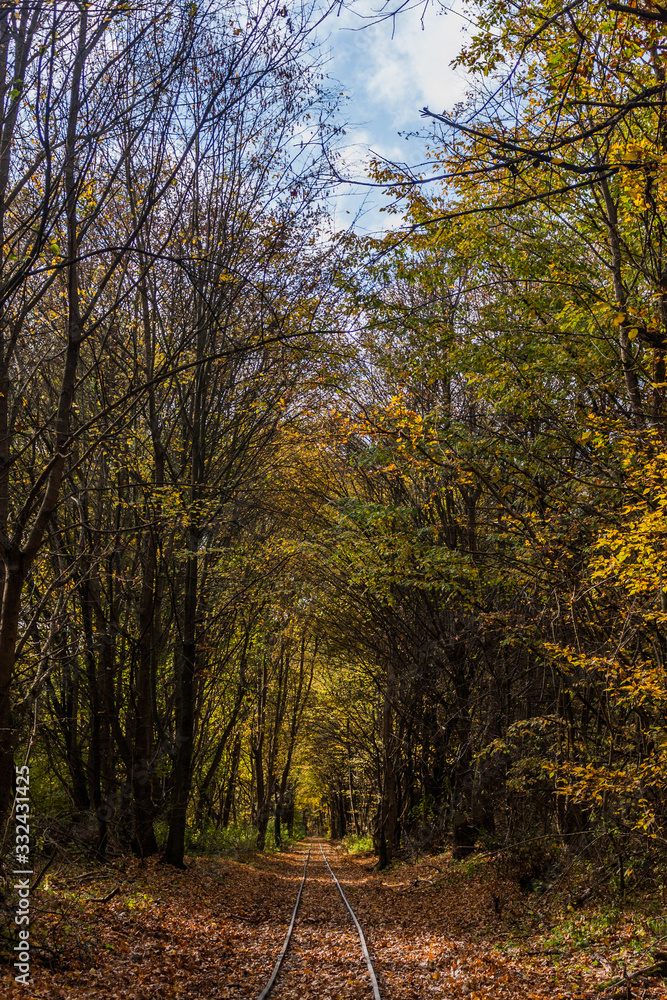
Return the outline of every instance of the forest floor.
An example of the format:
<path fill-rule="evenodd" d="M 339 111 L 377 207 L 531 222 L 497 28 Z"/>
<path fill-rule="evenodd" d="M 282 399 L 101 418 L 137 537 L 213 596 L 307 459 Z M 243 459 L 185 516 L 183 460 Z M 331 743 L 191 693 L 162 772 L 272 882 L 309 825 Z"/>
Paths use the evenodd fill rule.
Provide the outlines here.
<path fill-rule="evenodd" d="M 48 874 L 32 898 L 32 985 L 18 985 L 6 965 L 0 973 L 0 994 L 7 1000 L 185 1000 L 254 1000 L 266 985 L 286 932 L 303 871 L 306 849 L 303 843 L 281 853 L 251 856 L 237 861 L 217 856 L 190 858 L 185 872 L 175 871 L 152 859 L 145 864 L 126 859 L 96 873 L 64 868 Z M 546 898 L 522 892 L 497 863 L 454 862 L 446 855 L 437 855 L 377 872 L 371 855 L 350 855 L 325 841 L 326 852 L 365 933 L 384 1000 L 551 998 L 634 997 L 655 1000 L 667 996 L 666 980 L 644 975 L 620 986 L 612 982 L 652 964 L 651 951 L 667 931 L 660 898 L 638 897 L 621 907 L 588 904 L 578 909 L 550 906 Z M 372 1000 L 371 987 L 355 929 L 315 844 L 293 938 L 272 998 L 290 1000 Z"/>

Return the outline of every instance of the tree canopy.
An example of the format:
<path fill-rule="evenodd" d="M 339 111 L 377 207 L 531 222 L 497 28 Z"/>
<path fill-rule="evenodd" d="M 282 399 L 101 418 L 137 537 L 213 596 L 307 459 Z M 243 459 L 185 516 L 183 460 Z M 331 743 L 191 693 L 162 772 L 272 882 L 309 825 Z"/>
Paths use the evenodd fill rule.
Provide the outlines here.
<path fill-rule="evenodd" d="M 373 837 L 383 867 L 402 849 L 452 839 L 455 855 L 541 836 L 561 845 L 599 844 L 613 854 L 661 851 L 667 838 L 666 636 L 667 614 L 667 220 L 666 19 L 663 8 L 600 2 L 530 6 L 482 1 L 468 5 L 477 26 L 458 59 L 471 79 L 467 101 L 447 113 L 423 112 L 429 132 L 428 167 L 421 174 L 377 161 L 371 179 L 392 193 L 396 226 L 376 237 L 333 231 L 327 212 L 336 113 L 312 35 L 322 11 L 304 4 L 5 4 L 0 21 L 0 822 L 8 830 L 18 764 L 31 763 L 38 822 L 48 843 L 75 839 L 100 858 L 128 850 L 183 866 L 185 852 L 243 829 L 263 848 L 298 825 Z"/>

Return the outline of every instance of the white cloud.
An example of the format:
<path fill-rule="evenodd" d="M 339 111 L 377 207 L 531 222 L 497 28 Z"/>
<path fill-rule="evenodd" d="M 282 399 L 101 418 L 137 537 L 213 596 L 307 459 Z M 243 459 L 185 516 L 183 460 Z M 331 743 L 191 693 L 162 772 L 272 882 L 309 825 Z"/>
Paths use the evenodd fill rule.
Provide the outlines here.
<path fill-rule="evenodd" d="M 442 15 L 431 9 L 426 10 L 422 27 L 419 10 L 406 11 L 398 16 L 393 27 L 391 20 L 370 25 L 361 15 L 372 13 L 371 0 L 361 0 L 351 8 L 343 9 L 339 17 L 332 16 L 323 26 L 330 32 L 324 47 L 332 54 L 326 69 L 330 77 L 340 82 L 341 88 L 349 97 L 345 107 L 346 136 L 340 148 L 347 177 L 363 180 L 370 149 L 391 161 L 417 163 L 423 159 L 423 144 L 417 139 L 406 140 L 398 135 L 399 131 L 414 132 L 421 130 L 425 122 L 420 116 L 421 107 L 427 106 L 436 111 L 450 109 L 465 95 L 466 77 L 449 65 L 463 45 L 465 21 L 454 12 Z M 358 227 L 374 229 L 386 227 L 392 221 L 379 213 L 379 207 L 387 200 L 381 193 L 352 188 L 351 192 L 337 196 L 335 210 L 337 223 L 345 226 L 361 200 L 366 199 L 367 217 Z"/>

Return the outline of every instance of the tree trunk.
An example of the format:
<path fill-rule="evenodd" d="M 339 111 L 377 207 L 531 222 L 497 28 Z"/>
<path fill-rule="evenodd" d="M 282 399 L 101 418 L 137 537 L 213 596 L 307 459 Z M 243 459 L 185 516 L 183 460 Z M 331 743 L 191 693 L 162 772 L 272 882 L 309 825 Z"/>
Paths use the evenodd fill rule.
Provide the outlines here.
<path fill-rule="evenodd" d="M 239 732 L 236 736 L 232 753 L 230 774 L 225 795 L 224 803 L 222 811 L 221 824 L 223 829 L 227 828 L 229 824 L 230 814 L 233 800 L 241 750 L 241 735 Z"/>
<path fill-rule="evenodd" d="M 169 830 L 164 860 L 178 868 L 184 868 L 185 837 L 188 805 L 191 781 L 191 768 L 194 727 L 194 680 L 196 664 L 196 625 L 198 576 L 196 555 L 191 555 L 186 562 L 183 624 L 183 636 L 177 681 L 176 730 L 176 745 L 171 774 L 171 804 Z M 191 532 L 189 543 L 190 551 L 196 553 L 200 539 L 196 533 Z"/>
<path fill-rule="evenodd" d="M 387 676 L 382 715 L 383 780 L 380 819 L 381 828 L 380 841 L 380 868 L 386 867 L 393 857 L 395 831 L 398 813 L 396 791 L 396 779 L 394 763 L 393 716 L 392 707 L 392 700 L 395 678 L 394 666 L 389 662 L 387 669 Z"/>
<path fill-rule="evenodd" d="M 264 805 L 259 808 L 257 823 L 258 833 L 257 832 L 256 844 L 258 851 L 264 851 L 266 844 L 266 838 L 270 816 L 270 808 Z"/>
<path fill-rule="evenodd" d="M 281 830 L 282 810 L 282 801 L 280 797 L 276 801 L 274 819 L 274 843 L 279 849 L 282 845 L 282 834 Z"/>
<path fill-rule="evenodd" d="M 152 798 L 152 770 L 151 759 L 153 736 L 152 695 L 151 679 L 154 636 L 156 541 L 153 532 L 149 526 L 146 541 L 142 584 L 138 613 L 139 637 L 137 646 L 133 759 L 132 775 L 134 826 L 132 849 L 136 856 L 143 858 L 153 855 L 158 849 L 153 827 L 154 808 Z"/>

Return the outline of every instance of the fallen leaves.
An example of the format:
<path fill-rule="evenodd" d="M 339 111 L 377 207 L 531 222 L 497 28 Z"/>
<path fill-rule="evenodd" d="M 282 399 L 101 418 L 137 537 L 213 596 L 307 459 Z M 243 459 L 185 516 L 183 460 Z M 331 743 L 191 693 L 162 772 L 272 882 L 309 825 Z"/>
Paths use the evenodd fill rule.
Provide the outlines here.
<path fill-rule="evenodd" d="M 192 997 L 201 1000 L 254 1000 L 266 984 L 283 941 L 303 871 L 304 850 L 296 848 L 278 855 L 258 856 L 250 864 L 212 857 L 191 859 L 186 872 L 177 872 L 152 859 L 143 866 L 132 859 L 119 865 L 107 883 L 119 892 L 102 905 L 99 881 L 61 870 L 35 895 L 37 934 L 59 942 L 59 954 L 49 967 L 33 958 L 31 989 L 15 983 L 7 967 L 1 972 L 0 989 L 7 1000 L 168 1000 Z M 456 863 L 444 859 L 434 878 L 427 862 L 400 866 L 381 874 L 369 870 L 368 858 L 353 858 L 329 845 L 328 856 L 364 931 L 384 1000 L 517 1000 L 571 1000 L 612 995 L 599 988 L 621 972 L 626 961 L 629 973 L 647 963 L 631 962 L 632 920 L 617 924 L 613 941 L 586 948 L 564 939 L 559 948 L 550 944 L 560 917 L 537 926 L 517 886 L 484 870 L 472 877 Z M 313 853 L 291 944 L 272 997 L 278 1000 L 371 1000 L 371 987 L 356 931 L 319 852 Z M 632 997 L 665 998 L 664 980 L 648 978 L 632 984 Z M 504 899 L 503 917 L 494 912 L 493 894 Z"/>

